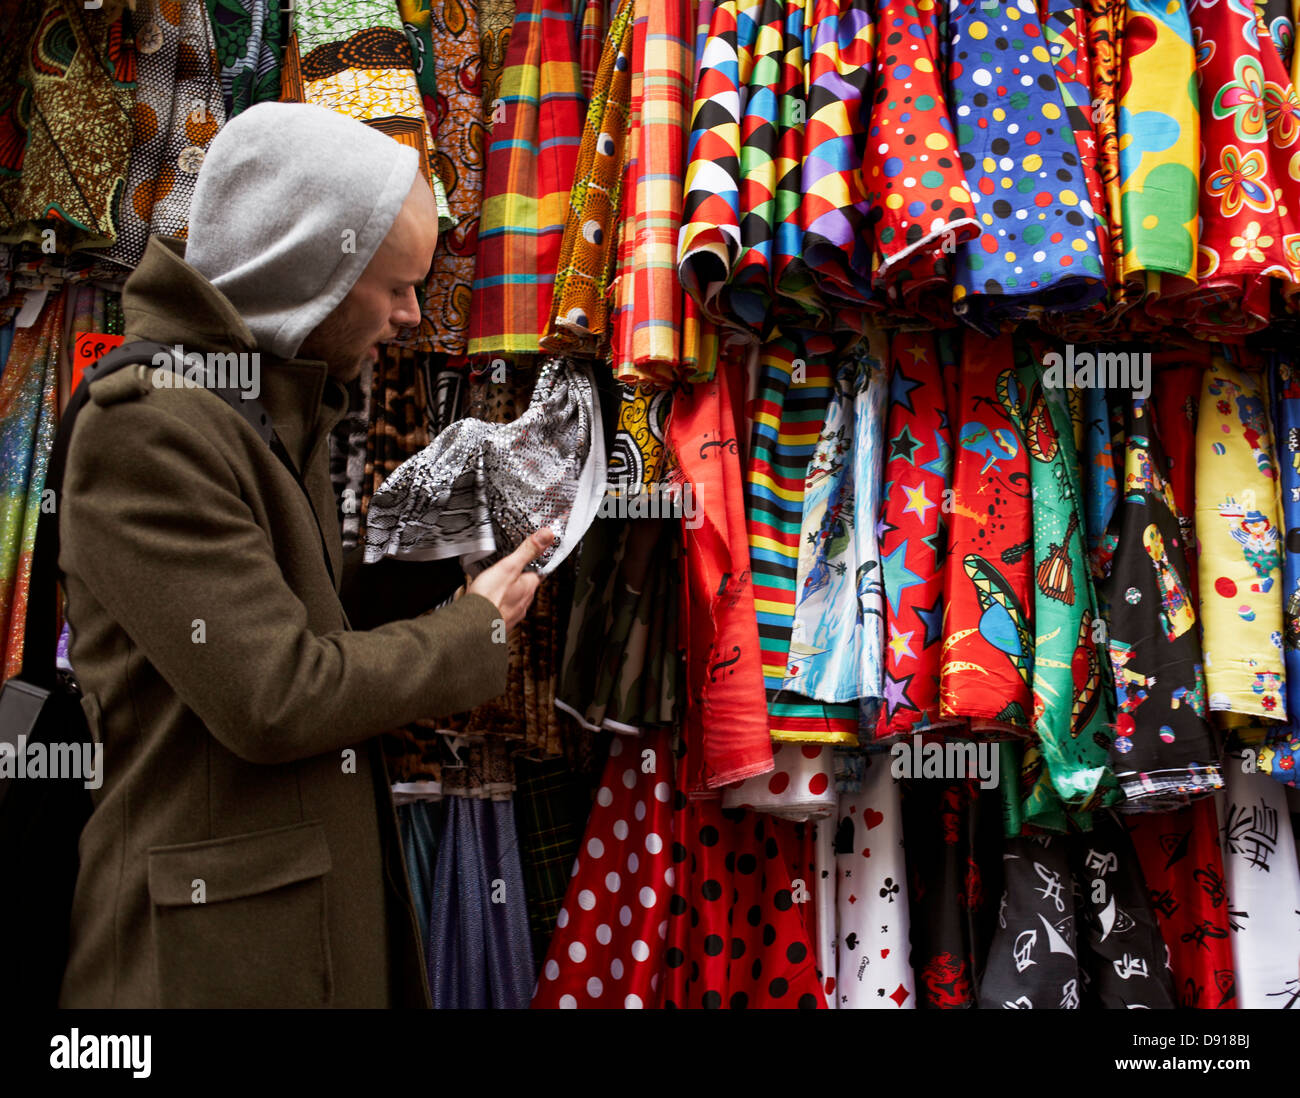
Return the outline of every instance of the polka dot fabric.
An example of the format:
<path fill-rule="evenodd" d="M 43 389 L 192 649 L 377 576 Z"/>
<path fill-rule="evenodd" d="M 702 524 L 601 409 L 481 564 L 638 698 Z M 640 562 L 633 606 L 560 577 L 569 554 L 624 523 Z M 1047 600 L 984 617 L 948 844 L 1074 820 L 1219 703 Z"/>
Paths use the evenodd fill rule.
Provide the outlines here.
<path fill-rule="evenodd" d="M 878 24 L 877 85 L 868 128 L 869 167 L 866 173 L 878 248 L 884 257 L 876 277 L 888 280 L 898 273 L 915 253 L 927 251 L 948 236 L 948 250 L 980 233 L 949 116 L 937 29 L 938 5 L 907 0 L 886 0 L 879 9 Z"/>
<path fill-rule="evenodd" d="M 980 237 L 958 248 L 954 308 L 968 323 L 991 334 L 1003 323 L 1030 316 L 1031 304 L 1050 312 L 1084 309 L 1105 297 L 1105 285 L 1093 210 L 1073 131 L 1033 0 L 963 0 L 952 7 L 949 19 L 949 74 L 959 150 L 982 229 Z"/>
<path fill-rule="evenodd" d="M 802 744 L 791 742 L 775 742 L 773 746 L 774 770 L 747 780 L 724 791 L 722 804 L 728 809 L 746 808 L 754 809 L 798 821 L 831 815 L 835 812 L 836 796 L 833 779 L 833 748 L 828 745 Z"/>
<path fill-rule="evenodd" d="M 532 1002 L 534 1008 L 637 1008 L 657 1006 L 668 919 L 677 871 L 673 867 L 672 756 L 669 732 L 657 731 L 640 739 L 615 737 L 565 898 Z M 647 759 L 654 760 L 655 773 L 645 773 Z"/>
<path fill-rule="evenodd" d="M 717 800 L 688 798 L 678 793 L 674 804 L 675 836 L 671 855 L 678 885 L 670 905 L 663 1002 L 667 1008 L 716 1008 L 815 1009 L 827 1007 L 803 910 L 811 896 L 810 881 L 793 886 L 787 858 L 799 848 L 792 824 L 764 814 L 722 808 Z"/>

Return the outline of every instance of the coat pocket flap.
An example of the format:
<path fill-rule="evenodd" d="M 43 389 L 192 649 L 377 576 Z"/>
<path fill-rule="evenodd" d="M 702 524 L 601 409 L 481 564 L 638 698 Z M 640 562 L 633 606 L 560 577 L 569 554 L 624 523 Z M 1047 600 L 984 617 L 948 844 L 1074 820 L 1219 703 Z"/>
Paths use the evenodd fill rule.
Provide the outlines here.
<path fill-rule="evenodd" d="M 262 893 L 329 873 L 332 865 L 323 825 L 316 820 L 290 826 L 186 844 L 151 848 L 148 853 L 148 877 L 151 900 L 159 906 L 186 906 L 230 900 Z"/>

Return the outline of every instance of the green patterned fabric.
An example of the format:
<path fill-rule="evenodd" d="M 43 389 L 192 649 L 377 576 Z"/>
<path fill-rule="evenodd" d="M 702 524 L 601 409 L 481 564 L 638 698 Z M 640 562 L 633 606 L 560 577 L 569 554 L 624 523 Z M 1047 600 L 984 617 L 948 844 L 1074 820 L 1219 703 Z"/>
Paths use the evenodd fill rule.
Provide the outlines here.
<path fill-rule="evenodd" d="M 205 0 L 215 40 L 227 117 L 233 117 L 255 103 L 279 99 L 281 64 L 287 38 L 278 0 Z"/>
<path fill-rule="evenodd" d="M 1038 768 L 1024 806 L 1024 824 L 1036 828 L 1063 832 L 1072 823 L 1088 828 L 1087 812 L 1116 803 L 1123 797 L 1108 763 L 1114 703 L 1099 620 L 1084 541 L 1078 459 L 1066 390 L 1045 386 L 1040 355 L 1019 338 L 1016 344 L 1017 375 L 1024 390 L 1024 433 L 1031 460 L 1034 571 L 1033 727 L 1043 765 Z"/>

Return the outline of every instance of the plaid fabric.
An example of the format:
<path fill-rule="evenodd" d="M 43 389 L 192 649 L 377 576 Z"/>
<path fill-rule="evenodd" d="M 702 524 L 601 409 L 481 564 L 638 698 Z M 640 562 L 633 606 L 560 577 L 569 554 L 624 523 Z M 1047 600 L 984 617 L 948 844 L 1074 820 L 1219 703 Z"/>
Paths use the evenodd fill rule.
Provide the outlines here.
<path fill-rule="evenodd" d="M 579 36 L 579 59 L 581 75 L 581 83 L 584 96 L 590 98 L 599 67 L 606 30 L 606 7 L 605 0 L 585 0 Z"/>
<path fill-rule="evenodd" d="M 516 764 L 515 814 L 534 955 L 539 963 L 543 960 L 561 908 L 590 807 L 586 779 L 572 773 L 563 759 L 538 762 L 518 757 Z"/>
<path fill-rule="evenodd" d="M 683 292 L 676 273 L 677 243 L 682 220 L 685 156 L 692 88 L 688 83 L 693 64 L 692 0 L 638 0 L 633 47 L 633 68 L 641 79 L 640 95 L 634 95 L 634 124 L 633 173 L 627 183 L 632 205 L 628 225 L 634 259 L 620 283 L 615 363 L 616 376 L 632 385 L 643 380 L 667 386 L 679 375 L 684 354 L 678 335 L 683 329 Z"/>
<path fill-rule="evenodd" d="M 468 354 L 536 353 L 550 311 L 554 273 L 558 269 L 564 222 L 581 138 L 583 105 L 573 12 L 568 0 L 528 0 L 517 13 L 499 89 L 505 118 L 492 126 L 480 221 Z"/>
<path fill-rule="evenodd" d="M 575 171 L 576 179 L 570 197 L 547 329 L 541 345 L 548 351 L 594 351 L 605 345 L 610 335 L 607 293 L 614 266 L 615 242 L 622 199 L 632 73 L 631 60 L 633 0 L 621 0 L 603 51 L 585 123 Z"/>

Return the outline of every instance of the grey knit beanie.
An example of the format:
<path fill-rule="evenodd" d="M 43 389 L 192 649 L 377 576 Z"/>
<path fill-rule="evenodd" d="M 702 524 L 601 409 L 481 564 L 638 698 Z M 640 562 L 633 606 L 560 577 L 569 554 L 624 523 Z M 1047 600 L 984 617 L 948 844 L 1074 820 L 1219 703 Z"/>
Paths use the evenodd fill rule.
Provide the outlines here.
<path fill-rule="evenodd" d="M 186 260 L 221 291 L 244 318 L 262 351 L 284 358 L 293 358 L 307 335 L 333 310 L 355 284 L 392 225 L 420 170 L 418 152 L 358 120 L 319 106 L 265 101 L 237 115 L 221 129 L 205 155 L 191 203 Z"/>

